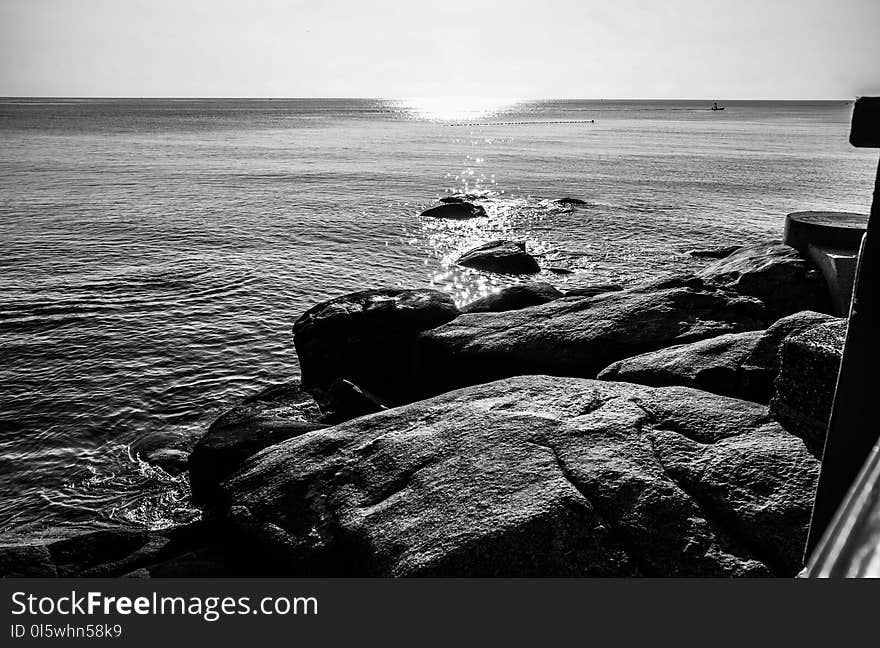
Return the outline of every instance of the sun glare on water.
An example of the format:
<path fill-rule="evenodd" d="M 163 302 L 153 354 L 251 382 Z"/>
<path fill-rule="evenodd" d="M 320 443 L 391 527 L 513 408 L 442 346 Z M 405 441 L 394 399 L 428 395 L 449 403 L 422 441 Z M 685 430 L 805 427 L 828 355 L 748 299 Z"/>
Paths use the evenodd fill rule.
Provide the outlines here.
<path fill-rule="evenodd" d="M 413 116 L 424 119 L 437 121 L 472 120 L 482 119 L 498 113 L 518 103 L 517 99 L 503 98 L 470 97 L 440 96 L 437 97 L 412 98 L 401 100 L 401 107 L 410 112 Z"/>

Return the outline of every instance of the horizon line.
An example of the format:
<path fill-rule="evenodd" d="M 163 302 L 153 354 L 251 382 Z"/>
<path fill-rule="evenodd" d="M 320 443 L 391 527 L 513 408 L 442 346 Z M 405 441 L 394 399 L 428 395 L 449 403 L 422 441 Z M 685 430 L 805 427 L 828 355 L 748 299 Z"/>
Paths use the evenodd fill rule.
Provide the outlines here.
<path fill-rule="evenodd" d="M 250 95 L 246 96 L 196 95 L 0 95 L 0 99 L 54 99 L 87 100 L 141 99 L 162 100 L 284 100 L 382 100 L 401 101 L 417 99 L 468 98 L 451 95 L 446 96 L 442 95 L 425 97 L 417 96 L 322 96 L 315 95 L 303 96 L 260 96 Z M 532 101 L 728 101 L 823 102 L 854 101 L 863 95 L 859 94 L 848 97 L 827 98 L 735 97 L 712 96 L 708 97 L 537 97 L 471 97 L 477 99 L 517 102 Z"/>

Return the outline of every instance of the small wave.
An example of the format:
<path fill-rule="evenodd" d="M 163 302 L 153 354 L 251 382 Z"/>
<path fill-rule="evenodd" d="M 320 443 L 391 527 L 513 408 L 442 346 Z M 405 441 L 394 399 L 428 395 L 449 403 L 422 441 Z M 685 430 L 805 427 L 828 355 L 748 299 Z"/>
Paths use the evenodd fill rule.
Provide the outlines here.
<path fill-rule="evenodd" d="M 234 272 L 230 271 L 211 273 L 207 269 L 168 276 L 157 275 L 104 282 L 93 282 L 56 289 L 58 293 L 83 294 L 77 298 L 61 297 L 56 301 L 20 302 L 8 302 L 0 304 L 0 330 L 23 332 L 38 332 L 86 322 L 98 317 L 145 311 L 152 311 L 211 303 L 219 299 L 233 298 L 244 292 L 256 279 L 255 275 L 246 271 Z"/>
<path fill-rule="evenodd" d="M 185 473 L 174 476 L 133 456 L 128 445 L 112 444 L 104 449 L 113 456 L 112 469 L 105 467 L 89 467 L 89 476 L 66 484 L 63 500 L 45 498 L 55 506 L 79 509 L 84 508 L 111 522 L 157 530 L 198 519 L 202 513 L 191 504 L 191 493 L 188 478 Z"/>

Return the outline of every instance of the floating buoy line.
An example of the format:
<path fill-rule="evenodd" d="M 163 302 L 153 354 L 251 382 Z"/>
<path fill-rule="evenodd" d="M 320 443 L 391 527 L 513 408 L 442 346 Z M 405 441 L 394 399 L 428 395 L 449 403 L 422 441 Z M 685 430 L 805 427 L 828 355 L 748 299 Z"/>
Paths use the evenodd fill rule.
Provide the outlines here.
<path fill-rule="evenodd" d="M 592 124 L 596 121 L 592 119 L 590 120 L 563 120 L 541 121 L 522 121 L 500 122 L 486 122 L 464 123 L 457 123 L 445 124 L 446 126 L 457 127 L 488 126 L 530 125 L 570 124 Z"/>

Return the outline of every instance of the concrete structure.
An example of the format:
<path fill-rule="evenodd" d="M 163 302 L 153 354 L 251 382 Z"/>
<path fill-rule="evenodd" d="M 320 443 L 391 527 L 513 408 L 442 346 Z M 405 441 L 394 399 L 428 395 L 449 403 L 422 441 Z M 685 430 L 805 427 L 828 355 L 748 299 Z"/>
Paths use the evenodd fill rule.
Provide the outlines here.
<path fill-rule="evenodd" d="M 876 293 L 880 280 L 880 198 L 880 166 L 878 166 L 869 221 L 861 243 L 842 359 L 826 438 L 806 549 L 807 556 L 812 556 L 810 575 L 839 575 L 880 576 L 880 539 L 876 515 L 880 508 L 880 473 L 877 469 L 878 423 L 876 376 L 880 361 L 880 341 L 877 336 L 880 325 L 880 301 Z M 862 97 L 855 102 L 849 143 L 857 147 L 880 148 L 880 97 Z"/>
<path fill-rule="evenodd" d="M 853 290 L 859 248 L 868 223 L 868 215 L 846 212 L 796 212 L 786 216 L 784 242 L 799 251 L 818 267 L 826 280 L 835 314 L 839 316 L 848 316 Z"/>

